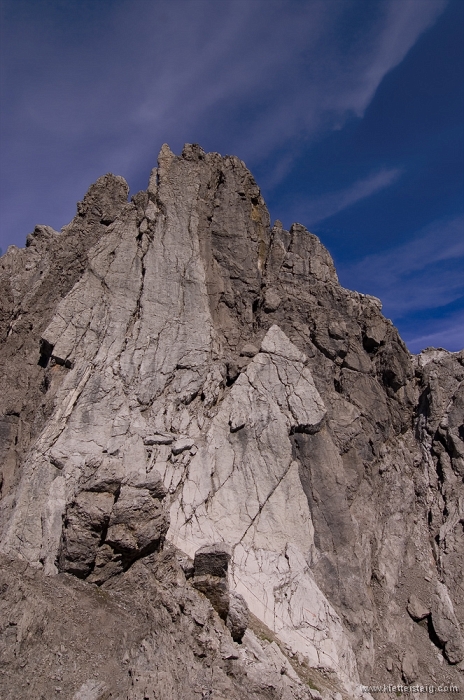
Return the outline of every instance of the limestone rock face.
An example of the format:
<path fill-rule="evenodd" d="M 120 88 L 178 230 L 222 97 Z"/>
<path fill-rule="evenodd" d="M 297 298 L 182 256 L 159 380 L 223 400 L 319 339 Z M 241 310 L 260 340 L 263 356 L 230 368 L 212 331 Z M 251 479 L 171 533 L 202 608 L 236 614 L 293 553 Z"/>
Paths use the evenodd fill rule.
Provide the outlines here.
<path fill-rule="evenodd" d="M 186 145 L 180 157 L 164 145 L 146 190 L 128 200 L 125 180 L 108 174 L 91 187 L 72 222 L 59 233 L 38 225 L 23 249 L 10 248 L 1 260 L 0 368 L 4 389 L 0 398 L 1 472 L 0 529 L 4 559 L 5 611 L 11 604 L 20 623 L 1 627 L 0 648 L 9 650 L 11 670 L 5 676 L 6 698 L 52 697 L 57 685 L 71 698 L 261 698 L 359 697 L 363 685 L 405 681 L 427 683 L 458 680 L 463 668 L 464 354 L 430 349 L 412 358 L 377 299 L 341 288 L 330 256 L 315 235 L 296 223 L 287 232 L 278 221 L 272 227 L 259 189 L 243 162 Z M 85 619 L 98 608 L 96 620 L 72 618 L 69 636 L 89 639 L 101 661 L 97 671 L 84 655 L 63 657 L 53 681 L 33 664 L 48 663 L 66 635 L 56 618 L 62 611 L 59 595 L 72 595 Z M 29 670 L 31 687 L 17 686 L 14 663 Z M 107 630 L 107 641 L 100 649 L 97 619 Z M 42 605 L 50 612 L 41 623 L 32 622 Z"/>

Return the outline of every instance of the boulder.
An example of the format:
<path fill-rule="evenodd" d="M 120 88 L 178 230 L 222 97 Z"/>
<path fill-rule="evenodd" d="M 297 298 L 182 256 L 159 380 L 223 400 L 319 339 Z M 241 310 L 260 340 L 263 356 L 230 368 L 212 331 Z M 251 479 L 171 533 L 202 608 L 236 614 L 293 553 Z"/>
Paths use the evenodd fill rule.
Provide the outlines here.
<path fill-rule="evenodd" d="M 202 547 L 195 552 L 194 563 L 194 567 L 195 577 L 199 576 L 206 575 L 222 578 L 226 578 L 229 564 L 232 553 L 230 546 L 225 543 L 216 543 L 212 545 L 206 545 Z"/>
<path fill-rule="evenodd" d="M 427 617 L 430 614 L 430 610 L 416 595 L 412 594 L 409 598 L 407 608 L 408 612 L 412 618 L 416 621 L 420 621 Z"/>
<path fill-rule="evenodd" d="M 229 595 L 229 607 L 226 622 L 228 628 L 234 641 L 241 642 L 249 623 L 249 609 L 244 597 L 234 591 L 231 591 Z"/>
<path fill-rule="evenodd" d="M 443 645 L 445 656 L 451 664 L 457 664 L 464 659 L 464 642 L 448 591 L 442 583 L 438 582 L 432 608 L 431 618 L 434 631 L 439 641 Z"/>

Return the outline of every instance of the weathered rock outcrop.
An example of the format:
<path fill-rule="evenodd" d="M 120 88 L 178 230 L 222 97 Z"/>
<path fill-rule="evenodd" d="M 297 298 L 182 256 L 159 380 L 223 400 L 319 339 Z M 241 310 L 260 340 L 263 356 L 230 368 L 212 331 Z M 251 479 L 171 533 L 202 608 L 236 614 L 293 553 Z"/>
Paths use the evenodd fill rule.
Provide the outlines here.
<path fill-rule="evenodd" d="M 52 672 L 36 673 L 32 656 L 46 668 L 64 631 L 56 620 L 33 626 L 39 606 L 62 613 L 58 595 L 72 595 L 84 612 L 100 608 L 97 617 L 116 636 L 118 607 L 123 605 L 126 640 L 101 648 L 96 666 L 80 656 L 75 666 L 61 657 L 62 692 L 69 698 L 299 698 L 318 697 L 361 696 L 361 684 L 458 682 L 464 666 L 464 543 L 464 354 L 429 349 L 412 358 L 393 325 L 381 315 L 380 300 L 341 288 L 330 256 L 317 238 L 297 223 L 286 232 L 278 221 L 272 228 L 258 187 L 242 162 L 187 145 L 179 158 L 164 145 L 147 189 L 127 201 L 127 184 L 109 174 L 90 188 L 73 221 L 60 233 L 37 226 L 23 251 L 11 247 L 2 259 L 1 368 L 4 390 L 0 398 L 1 470 L 0 520 L 5 606 L 13 604 L 22 624 L 3 624 L 0 641 L 13 664 L 25 664 L 37 683 L 35 696 L 53 697 Z M 5 697 L 31 697 L 11 672 L 4 672 Z M 95 641 L 98 623 L 81 628 L 73 616 L 72 635 Z M 25 594 L 16 601 L 13 580 Z M 34 645 L 45 635 L 40 654 Z"/>

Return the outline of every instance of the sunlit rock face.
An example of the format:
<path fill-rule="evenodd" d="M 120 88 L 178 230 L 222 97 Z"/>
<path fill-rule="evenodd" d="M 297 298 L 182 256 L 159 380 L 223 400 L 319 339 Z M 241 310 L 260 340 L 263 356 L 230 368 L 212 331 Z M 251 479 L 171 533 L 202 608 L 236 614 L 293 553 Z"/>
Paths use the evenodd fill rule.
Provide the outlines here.
<path fill-rule="evenodd" d="M 260 663 L 263 677 L 282 663 L 285 691 L 275 680 L 275 697 L 308 698 L 306 669 L 323 671 L 320 691 L 328 698 L 340 691 L 350 698 L 361 694 L 360 686 L 404 680 L 434 683 L 446 667 L 447 678 L 458 678 L 463 669 L 464 555 L 462 532 L 464 494 L 463 353 L 430 350 L 412 358 L 376 299 L 341 288 L 330 256 L 317 238 L 297 223 L 286 232 L 278 222 L 272 227 L 259 189 L 243 163 L 187 144 L 178 158 L 164 145 L 146 190 L 128 201 L 124 179 L 107 175 L 90 188 L 73 221 L 59 233 L 45 226 L 36 227 L 23 251 L 11 247 L 2 259 L 2 369 L 5 389 L 1 397 L 2 480 L 0 520 L 3 552 L 53 576 L 62 571 L 80 578 L 84 585 L 132 593 L 123 582 L 175 545 L 179 561 L 210 545 L 226 547 L 231 556 L 226 575 L 202 582 L 183 565 L 176 570 L 186 596 L 208 597 L 233 648 L 249 649 L 248 662 L 237 654 L 228 657 L 244 667 Z M 246 631 L 247 608 L 276 638 L 268 647 Z M 167 577 L 166 569 L 153 564 L 156 577 Z"/>

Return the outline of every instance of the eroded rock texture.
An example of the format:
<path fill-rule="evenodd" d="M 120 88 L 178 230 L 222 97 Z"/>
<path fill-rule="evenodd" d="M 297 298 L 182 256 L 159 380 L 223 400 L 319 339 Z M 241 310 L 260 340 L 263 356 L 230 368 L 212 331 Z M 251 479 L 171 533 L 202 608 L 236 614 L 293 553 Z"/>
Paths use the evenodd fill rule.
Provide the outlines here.
<path fill-rule="evenodd" d="M 317 238 L 297 223 L 286 232 L 277 221 L 272 228 L 259 188 L 242 162 L 187 145 L 179 158 L 164 145 L 146 191 L 127 201 L 127 184 L 108 174 L 91 187 L 72 222 L 60 233 L 41 225 L 29 236 L 25 250 L 10 248 L 1 261 L 1 469 L 0 526 L 4 565 L 3 603 L 23 622 L 2 622 L 0 644 L 12 673 L 3 667 L 5 698 L 31 697 L 30 688 L 17 682 L 17 673 L 36 683 L 33 697 L 114 698 L 332 698 L 361 696 L 360 684 L 457 682 L 464 669 L 464 544 L 464 354 L 429 349 L 412 358 L 377 299 L 341 288 L 330 256 Z M 62 655 L 58 681 L 51 669 L 63 634 L 63 616 L 69 616 L 69 633 L 76 642 L 85 634 L 100 662 Z M 59 595 L 71 596 L 81 608 L 85 624 L 61 605 Z M 109 628 L 106 642 L 99 648 L 98 625 Z"/>

